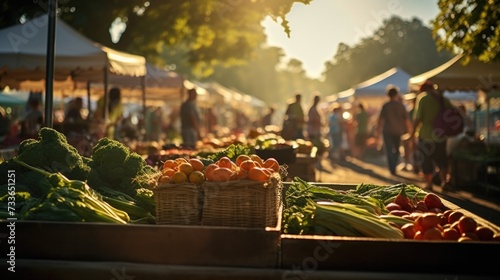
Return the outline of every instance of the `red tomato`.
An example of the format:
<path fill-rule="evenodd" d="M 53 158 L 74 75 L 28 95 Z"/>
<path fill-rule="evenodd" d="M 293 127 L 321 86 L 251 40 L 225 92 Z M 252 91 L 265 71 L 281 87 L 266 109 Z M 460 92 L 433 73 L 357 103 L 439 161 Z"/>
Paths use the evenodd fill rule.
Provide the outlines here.
<path fill-rule="evenodd" d="M 459 220 L 458 222 L 458 226 L 460 231 L 460 233 L 475 232 L 477 227 L 477 222 L 471 217 L 466 216 L 462 216 Z"/>
<path fill-rule="evenodd" d="M 451 212 L 448 216 L 448 223 L 451 224 L 452 224 L 459 220 L 464 214 L 462 212 L 458 211 L 455 211 Z"/>
<path fill-rule="evenodd" d="M 447 240 L 453 240 L 455 241 L 459 239 L 460 237 L 460 233 L 456 230 L 453 228 L 445 228 L 443 232 L 443 238 Z"/>
<path fill-rule="evenodd" d="M 428 212 L 430 213 L 425 213 L 421 216 L 421 220 L 420 223 L 422 227 L 422 228 L 426 229 L 430 228 L 435 227 L 441 223 L 441 219 L 437 214 Z"/>
<path fill-rule="evenodd" d="M 409 223 L 402 226 L 401 229 L 403 233 L 405 238 L 408 239 L 414 239 L 415 233 L 416 233 L 415 228 L 413 223 Z"/>
<path fill-rule="evenodd" d="M 433 193 L 429 193 L 424 197 L 424 201 L 428 208 L 428 209 L 439 208 L 443 208 L 444 206 L 440 197 Z"/>
<path fill-rule="evenodd" d="M 442 232 L 436 227 L 433 227 L 426 229 L 423 234 L 423 237 L 421 237 L 425 240 L 442 240 L 443 238 Z"/>
<path fill-rule="evenodd" d="M 386 207 L 389 212 L 395 210 L 402 210 L 402 209 L 400 205 L 393 202 L 389 203 L 386 206 Z"/>
<path fill-rule="evenodd" d="M 390 214 L 397 216 L 400 216 L 401 217 L 405 215 L 410 215 L 410 212 L 403 210 L 394 210 L 390 211 Z"/>
<path fill-rule="evenodd" d="M 493 240 L 494 232 L 491 228 L 483 226 L 478 226 L 475 232 L 479 239 L 485 241 L 489 241 Z"/>
<path fill-rule="evenodd" d="M 476 241 L 479 241 L 480 239 L 475 232 L 466 232 L 462 234 L 461 237 L 466 237 Z"/>
<path fill-rule="evenodd" d="M 419 210 L 425 213 L 426 211 L 427 213 L 429 209 L 424 201 L 418 201 L 415 208 L 417 210 Z"/>

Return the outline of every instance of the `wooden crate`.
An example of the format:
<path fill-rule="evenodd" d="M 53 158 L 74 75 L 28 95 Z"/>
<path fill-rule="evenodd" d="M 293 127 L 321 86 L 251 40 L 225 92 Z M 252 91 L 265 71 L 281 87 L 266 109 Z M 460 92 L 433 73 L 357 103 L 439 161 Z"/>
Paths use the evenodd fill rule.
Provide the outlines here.
<path fill-rule="evenodd" d="M 281 239 L 281 268 L 289 270 L 288 279 L 300 279 L 309 268 L 318 271 L 351 271 L 377 273 L 410 274 L 419 274 L 430 276 L 439 274 L 452 275 L 463 280 L 472 275 L 472 279 L 490 279 L 494 275 L 498 276 L 500 271 L 497 265 L 497 259 L 489 256 L 498 254 L 500 247 L 500 242 L 490 242 L 480 241 L 468 242 L 446 241 L 435 241 L 400 239 L 391 239 L 356 237 L 349 237 L 318 235 L 302 235 L 282 234 Z M 461 211 L 466 215 L 474 218 L 478 223 L 489 227 L 500 233 L 500 228 L 488 221 L 442 198 L 444 205 L 449 209 Z M 357 187 L 353 184 L 313 183 L 314 184 L 340 190 L 347 190 Z M 284 190 L 291 184 L 284 183 Z"/>
<path fill-rule="evenodd" d="M 230 227 L 155 225 L 127 225 L 96 223 L 70 222 L 17 221 L 15 225 L 15 250 L 16 264 L 22 260 L 26 262 L 33 260 L 44 260 L 84 262 L 120 262 L 140 264 L 149 264 L 226 267 L 269 268 L 275 268 L 279 266 L 279 243 L 280 229 L 279 224 L 272 228 L 242 228 Z M 9 245 L 6 240 L 9 233 L 8 221 L 0 221 L 0 236 L 6 236 L 0 239 L 0 252 L 9 252 Z M 16 271 L 24 269 L 16 266 Z M 114 275 L 109 274 L 108 280 Z"/>

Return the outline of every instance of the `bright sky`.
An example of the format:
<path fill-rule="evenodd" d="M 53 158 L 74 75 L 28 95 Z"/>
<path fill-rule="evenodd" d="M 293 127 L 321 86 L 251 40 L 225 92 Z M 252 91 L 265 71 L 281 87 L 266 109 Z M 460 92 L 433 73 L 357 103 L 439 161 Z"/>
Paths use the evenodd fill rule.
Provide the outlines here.
<path fill-rule="evenodd" d="M 335 54 L 339 43 L 344 43 L 350 46 L 354 46 L 363 38 L 372 36 L 374 31 L 382 26 L 383 19 L 388 19 L 393 15 L 397 15 L 406 21 L 415 17 L 419 18 L 422 22 L 430 27 L 430 21 L 438 15 L 439 11 L 437 4 L 438 0 L 313 0 L 308 6 L 296 2 L 287 17 L 290 23 L 291 33 L 289 39 L 280 24 L 268 18 L 263 22 L 268 38 L 268 45 L 281 47 L 284 51 L 287 59 L 296 58 L 302 62 L 308 76 L 315 78 L 319 78 L 324 69 L 324 63 L 331 60 Z"/>

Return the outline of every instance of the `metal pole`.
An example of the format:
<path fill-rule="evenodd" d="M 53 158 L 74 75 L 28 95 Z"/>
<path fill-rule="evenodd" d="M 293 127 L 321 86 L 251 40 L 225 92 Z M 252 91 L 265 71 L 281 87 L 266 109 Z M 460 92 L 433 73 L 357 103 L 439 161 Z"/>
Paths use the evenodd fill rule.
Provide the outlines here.
<path fill-rule="evenodd" d="M 108 67 L 107 65 L 104 69 L 104 93 L 103 112 L 102 111 L 103 120 L 107 123 L 109 115 L 108 112 L 109 101 L 108 86 Z"/>
<path fill-rule="evenodd" d="M 90 93 L 91 86 L 91 82 L 89 81 L 87 81 L 87 88 L 86 86 L 87 94 L 87 106 L 88 112 L 87 121 L 90 121 L 92 119 L 91 102 L 91 91 Z"/>
<path fill-rule="evenodd" d="M 147 111 L 146 102 L 146 75 L 145 75 L 141 77 L 142 97 L 143 109 L 142 116 L 142 121 L 139 122 L 139 130 L 143 136 L 146 134 L 145 127 L 146 129 L 146 123 L 145 125 Z M 144 133 L 142 133 L 143 131 L 144 128 Z"/>
<path fill-rule="evenodd" d="M 48 0 L 48 21 L 47 44 L 46 73 L 46 85 L 45 89 L 46 93 L 45 100 L 45 114 L 44 123 L 46 127 L 53 127 L 53 88 L 54 70 L 55 50 L 56 28 L 56 18 L 57 0 Z"/>
<path fill-rule="evenodd" d="M 487 96 L 487 103 L 486 118 L 487 136 L 486 144 L 490 144 L 490 136 L 491 132 L 490 125 L 490 95 L 491 91 L 492 90 L 488 89 Z"/>

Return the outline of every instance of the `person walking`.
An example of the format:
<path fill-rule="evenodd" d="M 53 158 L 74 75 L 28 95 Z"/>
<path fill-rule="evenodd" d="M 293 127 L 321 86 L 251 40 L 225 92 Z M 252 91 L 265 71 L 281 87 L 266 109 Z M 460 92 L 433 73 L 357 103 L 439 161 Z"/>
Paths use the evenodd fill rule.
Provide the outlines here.
<path fill-rule="evenodd" d="M 274 106 L 270 106 L 268 110 L 268 113 L 265 115 L 264 116 L 261 121 L 261 127 L 265 129 L 265 127 L 273 124 L 273 117 L 275 112 L 275 108 Z"/>
<path fill-rule="evenodd" d="M 321 139 L 321 129 L 323 125 L 323 118 L 317 107 L 320 101 L 320 96 L 316 93 L 313 98 L 313 103 L 308 112 L 307 126 L 306 129 L 308 138 L 315 146 L 319 146 Z"/>
<path fill-rule="evenodd" d="M 387 94 L 390 100 L 383 105 L 377 123 L 377 133 L 382 135 L 388 163 L 388 169 L 392 175 L 396 175 L 396 169 L 400 156 L 401 136 L 410 131 L 411 131 L 411 123 L 406 109 L 401 101 L 398 88 L 390 84 L 387 89 Z"/>
<path fill-rule="evenodd" d="M 211 107 L 207 109 L 206 120 L 207 132 L 215 136 L 217 133 L 219 125 L 218 124 L 218 120 L 217 116 Z"/>
<path fill-rule="evenodd" d="M 183 147 L 194 149 L 196 145 L 197 140 L 200 139 L 200 123 L 201 119 L 199 109 L 196 103 L 197 95 L 196 89 L 193 88 L 188 90 L 188 95 L 187 99 L 183 102 L 180 109 L 181 129 L 181 134 L 183 142 Z"/>
<path fill-rule="evenodd" d="M 366 142 L 368 137 L 368 119 L 369 117 L 363 104 L 359 102 L 358 107 L 358 111 L 355 116 L 356 130 L 355 140 L 353 152 L 356 158 L 363 158 L 366 146 Z"/>
<path fill-rule="evenodd" d="M 343 140 L 344 128 L 345 122 L 342 116 L 342 109 L 338 103 L 333 106 L 333 112 L 329 118 L 329 131 L 328 133 L 330 137 L 330 147 L 329 158 L 332 160 L 338 159 L 339 160 L 343 160 L 344 156 L 342 144 Z"/>
<path fill-rule="evenodd" d="M 21 135 L 22 139 L 34 138 L 35 140 L 38 136 L 38 132 L 43 125 L 44 117 L 43 113 L 40 108 L 40 100 L 36 97 L 31 97 L 28 101 L 28 109 L 24 117 L 21 121 Z"/>
<path fill-rule="evenodd" d="M 290 131 L 290 135 L 287 133 L 282 137 L 288 140 L 304 139 L 304 134 L 303 134 L 305 119 L 305 115 L 301 104 L 302 96 L 299 92 L 295 96 L 295 101 L 289 104 L 285 113 L 284 131 Z"/>
<path fill-rule="evenodd" d="M 414 144 L 417 134 L 418 136 L 416 147 L 414 147 L 414 153 L 416 153 L 421 161 L 421 169 L 423 173 L 426 184 L 425 189 L 433 189 L 433 179 L 436 167 L 438 168 L 438 172 L 441 185 L 444 189 L 450 187 L 448 183 L 449 179 L 447 175 L 448 171 L 447 142 L 447 137 L 434 128 L 434 121 L 440 109 L 440 99 L 443 99 L 444 106 L 448 108 L 452 107 L 451 101 L 443 96 L 436 85 L 425 83 L 421 88 L 416 103 L 413 130 L 410 136 Z"/>
<path fill-rule="evenodd" d="M 104 97 L 100 98 L 97 103 L 97 108 L 94 113 L 92 120 L 93 122 L 93 126 L 97 126 L 92 130 L 97 134 L 97 138 L 107 137 L 111 139 L 116 139 L 116 135 L 119 130 L 118 128 L 123 118 L 124 107 L 121 101 L 121 89 L 114 87 L 109 90 L 109 98 L 107 106 L 107 119 L 104 118 L 104 106 L 105 102 Z"/>

